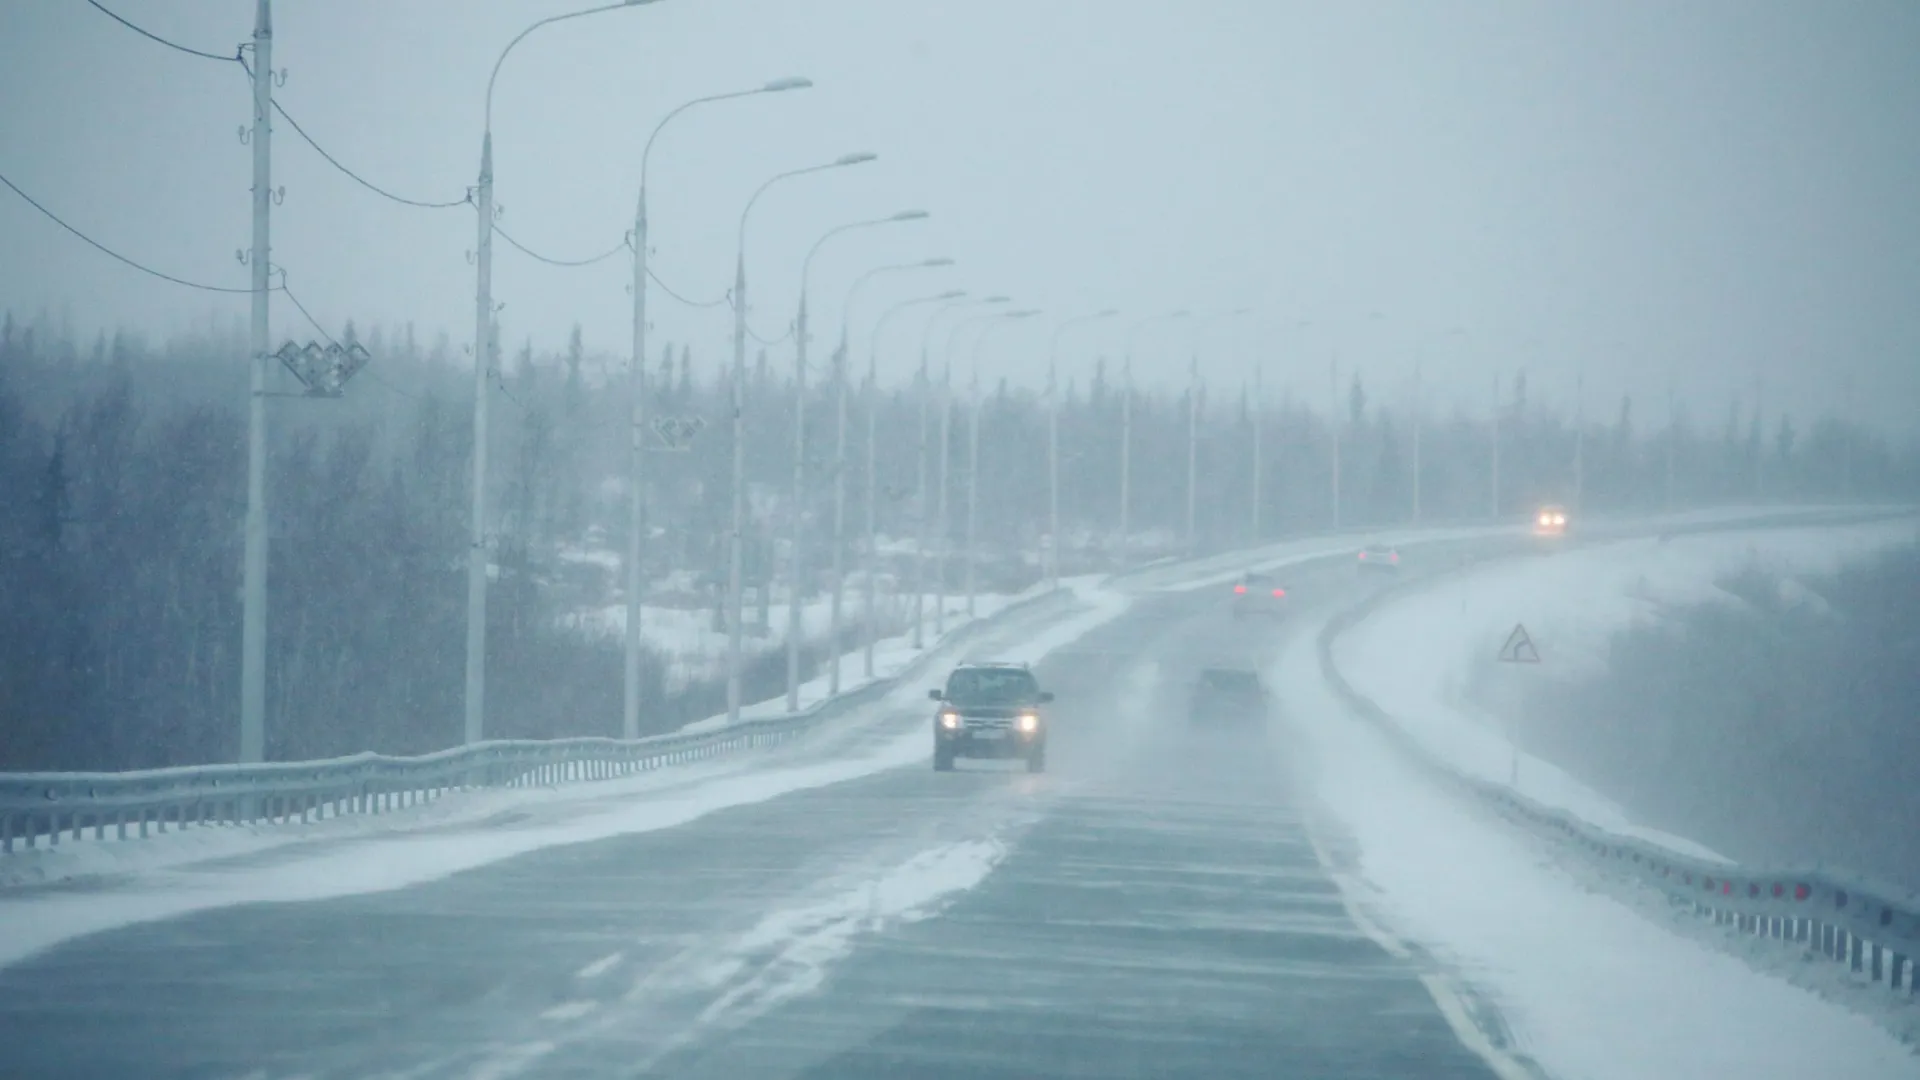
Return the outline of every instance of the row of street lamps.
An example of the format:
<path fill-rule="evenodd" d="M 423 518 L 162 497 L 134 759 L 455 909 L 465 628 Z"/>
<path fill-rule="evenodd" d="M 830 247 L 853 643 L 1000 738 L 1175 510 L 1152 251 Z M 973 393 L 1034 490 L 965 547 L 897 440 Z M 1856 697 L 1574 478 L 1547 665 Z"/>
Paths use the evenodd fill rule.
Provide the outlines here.
<path fill-rule="evenodd" d="M 540 19 L 511 40 L 498 56 L 488 82 L 478 186 L 478 239 L 476 252 L 474 448 L 469 558 L 465 733 L 468 743 L 484 738 L 486 600 L 489 568 L 486 516 L 488 391 L 498 353 L 491 288 L 494 221 L 491 114 L 494 87 L 507 55 L 533 32 L 555 23 L 651 4 L 658 0 L 627 0 Z M 656 125 L 644 145 L 633 229 L 632 350 L 628 384 L 630 417 L 622 735 L 634 739 L 640 732 L 643 572 L 646 513 L 645 367 L 649 270 L 647 183 L 653 145 L 667 124 L 697 106 L 810 88 L 810 80 L 791 76 L 749 89 L 697 97 L 669 111 Z M 729 721 L 738 719 L 742 704 L 743 556 L 746 510 L 744 405 L 749 299 L 745 257 L 747 229 L 754 207 L 771 188 L 788 180 L 874 161 L 877 155 L 861 152 L 776 174 L 756 188 L 741 211 L 737 232 L 733 311 L 732 416 L 733 450 L 726 609 L 728 644 L 726 699 Z M 951 362 L 942 370 L 938 515 L 925 513 L 931 383 L 927 349 L 943 315 L 972 306 L 999 307 L 1012 303 L 1007 296 L 972 297 L 957 289 L 897 302 L 880 315 L 870 342 L 866 379 L 869 394 L 877 398 L 875 347 L 885 325 L 912 308 L 939 303 L 924 327 L 921 347 L 918 488 L 921 498 L 920 551 L 937 553 L 935 633 L 946 629 Z M 804 559 L 800 506 L 805 480 L 804 402 L 810 339 L 809 300 L 813 260 L 830 239 L 856 230 L 926 220 L 925 210 L 908 211 L 846 223 L 823 232 L 803 260 L 795 326 L 796 410 L 792 515 L 788 568 L 794 594 L 789 598 L 786 650 L 787 708 L 799 707 L 800 589 Z M 835 410 L 830 690 L 840 689 L 848 419 L 849 312 L 862 286 L 881 275 L 952 266 L 947 257 L 876 267 L 856 278 L 841 309 L 841 336 L 832 364 Z M 876 403 L 870 401 L 867 418 L 864 673 L 873 676 L 877 530 Z M 1072 326 L 1118 315 L 1109 310 L 1060 324 L 1052 340 L 1049 373 L 1049 521 L 1052 539 L 1046 577 L 1057 586 L 1059 534 L 1057 400 L 1054 392 L 1060 333 Z M 966 513 L 965 583 L 968 615 L 974 614 L 978 496 L 978 374 L 969 390 L 973 406 L 968 431 L 969 492 Z M 1040 315 L 1036 308 L 979 312 L 952 325 L 946 344 L 949 358 L 964 329 L 984 327 L 973 348 L 974 366 L 994 326 Z M 914 646 L 924 646 L 925 557 L 916 561 Z M 1121 533 L 1126 536 L 1130 491 L 1129 440 L 1123 434 Z M 1125 424 L 1131 426 L 1131 359 L 1127 366 Z M 1184 311 L 1142 320 L 1134 330 L 1165 318 L 1187 318 Z"/>

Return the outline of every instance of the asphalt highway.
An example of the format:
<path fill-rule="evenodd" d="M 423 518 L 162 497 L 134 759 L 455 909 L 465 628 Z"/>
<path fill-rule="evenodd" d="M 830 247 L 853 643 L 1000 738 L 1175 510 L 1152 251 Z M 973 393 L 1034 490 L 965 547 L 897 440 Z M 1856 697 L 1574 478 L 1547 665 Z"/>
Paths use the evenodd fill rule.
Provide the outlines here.
<path fill-rule="evenodd" d="M 463 1077 L 908 1078 L 1121 1077 L 1457 1078 L 1494 1075 L 1462 1042 L 1414 971 L 1354 925 L 1308 834 L 1302 779 L 1280 722 L 1236 726 L 1186 714 L 1185 690 L 1203 666 L 1262 667 L 1284 636 L 1370 586 L 1339 560 L 1286 575 L 1293 614 L 1277 620 L 1233 621 L 1226 587 L 1153 595 L 1037 666 L 1044 687 L 1054 691 L 1047 773 L 1030 776 L 1019 763 L 962 762 L 955 773 L 934 773 L 929 761 L 710 813 L 675 827 L 544 849 L 414 887 L 341 899 L 227 907 L 75 939 L 0 973 L 0 1077 Z M 860 741 L 926 737 L 930 705 L 877 720 Z M 844 736 L 780 754 L 847 753 Z"/>

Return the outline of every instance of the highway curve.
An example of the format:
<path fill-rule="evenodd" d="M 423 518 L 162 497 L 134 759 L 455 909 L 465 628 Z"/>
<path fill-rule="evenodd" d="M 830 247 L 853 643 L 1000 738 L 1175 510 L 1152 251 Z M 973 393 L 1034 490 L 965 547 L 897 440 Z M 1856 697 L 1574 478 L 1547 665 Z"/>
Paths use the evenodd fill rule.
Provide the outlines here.
<path fill-rule="evenodd" d="M 962 762 L 959 772 L 936 775 L 926 762 L 710 814 L 674 828 L 541 850 L 413 888 L 334 900 L 230 907 L 78 938 L 0 972 L 0 1075 L 26 1077 L 529 1077 L 894 1078 L 1131 1077 L 1452 1078 L 1496 1075 L 1461 1039 L 1416 972 L 1353 924 L 1307 833 L 1300 784 L 1278 730 L 1194 728 L 1183 709 L 1186 681 L 1205 664 L 1261 665 L 1288 625 L 1231 621 L 1222 587 L 1153 596 L 1038 666 L 1044 684 L 1057 693 L 1048 773 L 1031 777 L 1014 764 Z M 1366 586 L 1341 559 L 1288 577 L 1296 608 L 1345 604 Z M 876 739 L 924 731 L 925 714 L 897 717 Z"/>

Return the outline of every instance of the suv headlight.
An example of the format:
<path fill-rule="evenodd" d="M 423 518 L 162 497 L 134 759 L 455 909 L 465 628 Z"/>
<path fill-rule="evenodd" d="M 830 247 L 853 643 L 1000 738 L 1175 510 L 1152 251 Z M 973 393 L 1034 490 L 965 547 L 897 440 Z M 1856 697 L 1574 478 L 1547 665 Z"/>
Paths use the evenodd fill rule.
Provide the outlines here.
<path fill-rule="evenodd" d="M 960 724 L 960 719 L 959 714 L 951 712 L 945 712 L 940 715 L 939 720 L 942 727 L 949 730 L 957 729 Z"/>
<path fill-rule="evenodd" d="M 1019 730 L 1024 733 L 1032 733 L 1038 730 L 1039 718 L 1037 714 L 1029 712 L 1020 714 L 1017 719 L 1017 725 Z"/>

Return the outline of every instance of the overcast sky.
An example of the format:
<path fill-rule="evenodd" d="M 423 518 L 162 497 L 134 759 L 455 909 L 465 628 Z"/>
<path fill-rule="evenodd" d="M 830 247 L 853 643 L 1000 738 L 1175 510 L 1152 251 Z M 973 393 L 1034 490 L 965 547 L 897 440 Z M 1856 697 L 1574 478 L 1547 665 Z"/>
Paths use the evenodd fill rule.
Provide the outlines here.
<path fill-rule="evenodd" d="M 820 355 L 836 340 L 849 282 L 869 267 L 946 255 L 956 266 L 877 279 L 851 314 L 859 361 L 879 311 L 894 300 L 953 288 L 1009 294 L 1047 317 L 997 328 L 980 353 L 983 375 L 1039 384 L 1055 319 L 1114 306 L 1124 317 L 1068 335 L 1062 356 L 1082 377 L 1095 350 L 1117 355 L 1136 319 L 1173 308 L 1254 314 L 1146 329 L 1135 353 L 1141 379 L 1179 380 L 1194 353 L 1211 385 L 1236 384 L 1261 360 L 1270 385 L 1325 396 L 1330 357 L 1363 370 L 1376 398 L 1405 397 L 1418 359 L 1442 397 L 1483 409 L 1496 374 L 1526 365 L 1535 398 L 1568 403 L 1584 370 L 1590 410 L 1611 415 L 1626 392 L 1656 421 L 1669 377 L 1713 418 L 1762 380 L 1768 410 L 1837 411 L 1848 371 L 1864 419 L 1911 427 L 1920 392 L 1920 5 L 1906 0 L 1660 0 L 1293 3 L 1285 0 L 668 0 L 541 29 L 502 68 L 493 111 L 501 227 L 544 254 L 576 259 L 612 248 L 632 225 L 642 143 L 664 113 L 688 99 L 801 74 L 814 89 L 709 105 L 681 115 L 654 148 L 649 191 L 655 271 L 690 300 L 718 299 L 732 283 L 735 223 L 748 194 L 771 174 L 866 150 L 880 161 L 789 181 L 762 199 L 746 239 L 753 325 L 775 338 L 791 323 L 804 251 L 830 227 L 922 207 L 931 221 L 854 232 L 832 240 L 816 262 L 811 295 Z M 80 0 L 12 0 L 0 9 L 0 171 L 84 232 L 142 262 L 194 281 L 245 286 L 234 252 L 249 243 L 248 87 L 237 67 L 175 53 L 127 31 Z M 378 185 L 415 200 L 459 199 L 476 178 L 486 78 L 499 49 L 532 20 L 585 5 L 564 0 L 276 0 L 274 66 L 288 69 L 278 100 L 331 154 Z M 347 319 L 472 339 L 474 214 L 395 205 L 342 177 L 281 122 L 274 141 L 274 257 L 303 303 L 335 333 Z M 182 290 L 111 263 L 0 190 L 0 306 L 67 315 L 82 332 L 118 325 L 160 332 L 244 314 L 247 299 Z M 628 350 L 630 260 L 556 270 L 499 244 L 494 269 L 506 347 L 558 348 L 578 321 L 592 350 Z M 254 0 L 102 0 L 164 37 L 220 54 L 251 35 Z M 729 356 L 730 313 L 684 306 L 652 290 L 653 343 L 690 342 L 703 368 Z M 887 378 L 917 363 L 922 317 L 898 319 L 879 347 Z M 274 336 L 313 336 L 288 304 L 274 298 Z M 970 331 L 952 357 L 961 376 L 976 356 Z"/>

